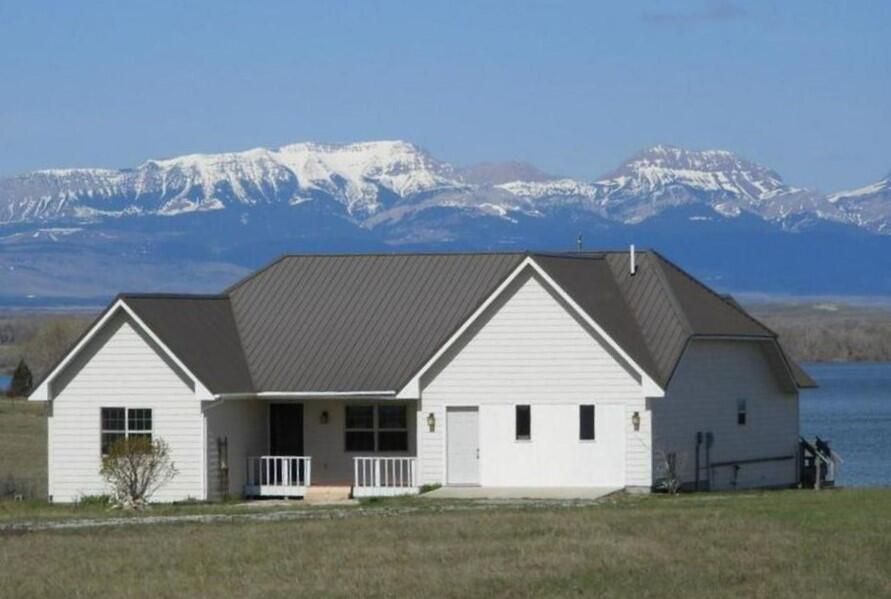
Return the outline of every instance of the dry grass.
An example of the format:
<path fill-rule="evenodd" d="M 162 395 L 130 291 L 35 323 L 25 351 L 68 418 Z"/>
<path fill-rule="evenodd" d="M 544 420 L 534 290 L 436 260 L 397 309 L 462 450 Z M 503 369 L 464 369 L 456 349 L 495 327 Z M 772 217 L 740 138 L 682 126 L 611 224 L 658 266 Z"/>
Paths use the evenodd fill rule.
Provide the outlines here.
<path fill-rule="evenodd" d="M 46 499 L 46 462 L 47 456 L 45 406 L 39 403 L 29 403 L 22 399 L 13 400 L 0 397 L 0 498 L 14 494 L 20 494 L 29 499 Z"/>
<path fill-rule="evenodd" d="M 415 514 L 388 518 L 381 512 L 341 519 L 296 522 L 166 525 L 35 533 L 0 537 L 0 592 L 10 596 L 228 596 L 269 597 L 303 595 L 336 596 L 670 596 L 674 595 L 774 597 L 891 595 L 891 492 L 885 489 L 825 492 L 799 491 L 753 494 L 626 498 L 594 506 L 574 508 L 515 508 L 458 512 L 423 510 Z M 417 505 L 434 505 L 416 498 Z"/>

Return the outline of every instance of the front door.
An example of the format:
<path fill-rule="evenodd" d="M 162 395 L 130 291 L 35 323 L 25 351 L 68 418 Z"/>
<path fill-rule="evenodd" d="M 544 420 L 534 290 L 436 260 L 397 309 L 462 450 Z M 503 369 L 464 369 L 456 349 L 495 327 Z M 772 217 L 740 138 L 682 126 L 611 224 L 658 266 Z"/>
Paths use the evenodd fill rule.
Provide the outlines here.
<path fill-rule="evenodd" d="M 281 404 L 270 404 L 270 454 L 276 456 L 303 456 L 303 405 L 295 403 L 283 403 Z"/>
<path fill-rule="evenodd" d="M 446 428 L 447 444 L 447 482 L 451 485 L 479 485 L 479 442 L 478 411 L 476 407 L 447 408 Z"/>

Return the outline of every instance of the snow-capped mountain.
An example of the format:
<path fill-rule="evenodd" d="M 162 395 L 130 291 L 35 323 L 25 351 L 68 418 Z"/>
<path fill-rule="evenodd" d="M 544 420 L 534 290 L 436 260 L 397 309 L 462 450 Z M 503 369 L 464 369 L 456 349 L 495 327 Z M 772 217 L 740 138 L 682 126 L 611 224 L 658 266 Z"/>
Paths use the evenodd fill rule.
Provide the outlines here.
<path fill-rule="evenodd" d="M 276 148 L 217 154 L 196 154 L 146 162 L 132 169 L 48 169 L 0 180 L 0 304 L 8 288 L 40 296 L 112 294 L 122 288 L 215 290 L 239 274 L 284 251 L 327 250 L 573 248 L 580 232 L 591 246 L 614 246 L 632 242 L 655 246 L 692 265 L 706 279 L 742 288 L 815 289 L 891 293 L 891 281 L 874 273 L 891 271 L 891 177 L 860 189 L 827 195 L 788 184 L 774 171 L 724 150 L 693 151 L 665 145 L 652 147 L 628 159 L 612 172 L 589 181 L 550 175 L 527 163 L 508 162 L 456 168 L 406 141 L 376 141 L 344 144 L 299 143 Z M 832 278 L 816 276 L 814 254 L 830 246 L 819 258 L 820 268 L 845 275 Z M 862 257 L 871 256 L 884 264 L 868 264 Z"/>
<path fill-rule="evenodd" d="M 885 178 L 880 181 L 864 187 L 848 191 L 839 192 L 828 196 L 827 201 L 844 213 L 848 221 L 858 225 L 880 233 L 891 234 L 891 172 Z"/>
<path fill-rule="evenodd" d="M 117 170 L 85 169 L 44 170 L 0 181 L 0 223 L 102 218 L 152 214 L 172 216 L 187 213 L 220 210 L 231 206 L 281 203 L 295 205 L 324 196 L 342 204 L 349 214 L 368 215 L 381 210 L 387 196 L 397 200 L 437 190 L 463 187 L 450 165 L 435 160 L 417 146 L 401 141 L 381 141 L 338 145 L 300 143 L 269 150 L 261 148 L 235 153 L 189 155 L 163 160 L 150 160 L 134 169 Z"/>

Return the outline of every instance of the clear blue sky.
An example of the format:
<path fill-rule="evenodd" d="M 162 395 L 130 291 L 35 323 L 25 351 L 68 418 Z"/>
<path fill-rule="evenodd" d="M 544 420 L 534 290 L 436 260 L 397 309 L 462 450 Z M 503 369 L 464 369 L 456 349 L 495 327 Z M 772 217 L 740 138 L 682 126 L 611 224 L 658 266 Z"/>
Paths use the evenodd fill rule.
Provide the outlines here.
<path fill-rule="evenodd" d="M 504 159 L 526 159 L 552 172 L 591 179 L 611 169 L 629 154 L 652 143 L 728 148 L 777 169 L 788 181 L 829 191 L 873 182 L 891 169 L 891 2 L 606 2 L 305 2 L 20 2 L 0 0 L 0 177 L 40 167 L 85 166 L 131 167 L 150 157 L 278 145 L 301 140 L 337 141 L 404 137 L 457 164 Z"/>

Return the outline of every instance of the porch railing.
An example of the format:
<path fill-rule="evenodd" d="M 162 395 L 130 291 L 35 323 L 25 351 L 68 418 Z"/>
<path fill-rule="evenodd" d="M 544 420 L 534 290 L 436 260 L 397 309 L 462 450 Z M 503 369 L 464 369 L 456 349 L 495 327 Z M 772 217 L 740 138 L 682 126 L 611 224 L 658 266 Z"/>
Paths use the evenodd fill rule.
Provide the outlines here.
<path fill-rule="evenodd" d="M 409 495 L 418 493 L 417 476 L 417 459 L 413 457 L 354 457 L 354 476 L 353 497 Z"/>
<path fill-rule="evenodd" d="M 300 497 L 305 495 L 306 488 L 310 486 L 311 476 L 311 458 L 303 456 L 259 456 L 247 458 L 245 495 L 252 496 L 271 496 Z"/>

